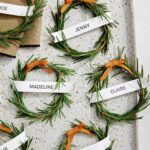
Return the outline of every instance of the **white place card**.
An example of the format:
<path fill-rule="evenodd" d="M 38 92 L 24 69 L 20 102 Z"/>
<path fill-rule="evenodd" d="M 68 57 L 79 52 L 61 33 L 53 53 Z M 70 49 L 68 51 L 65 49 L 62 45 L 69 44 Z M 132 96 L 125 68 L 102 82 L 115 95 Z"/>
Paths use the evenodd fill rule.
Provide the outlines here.
<path fill-rule="evenodd" d="M 111 144 L 110 137 L 109 135 L 108 137 L 97 143 L 86 148 L 80 149 L 81 150 L 105 150 L 110 147 Z"/>
<path fill-rule="evenodd" d="M 66 29 L 64 29 L 64 30 L 52 33 L 52 37 L 53 37 L 55 43 L 58 42 L 63 41 L 64 39 L 63 37 L 65 37 L 65 39 L 70 39 L 70 38 L 80 35 L 84 33 L 92 30 L 105 25 L 112 23 L 114 21 L 111 18 L 111 14 L 110 12 L 105 14 L 107 15 L 105 16 L 109 16 L 107 18 L 103 17 L 100 16 L 96 17 L 93 18 L 83 22 L 75 25 Z"/>
<path fill-rule="evenodd" d="M 6 143 L 1 146 L 0 145 L 0 150 L 15 150 L 21 146 L 23 144 L 28 141 L 28 139 L 25 134 L 25 131 L 23 132 L 16 137 L 11 140 L 10 141 Z"/>
<path fill-rule="evenodd" d="M 64 82 L 64 83 L 59 86 L 61 87 L 56 88 L 57 82 L 45 82 L 29 81 L 14 81 L 14 83 L 16 87 L 19 92 L 31 92 L 46 93 L 69 93 L 72 88 L 72 85 L 74 85 L 70 82 Z"/>
<path fill-rule="evenodd" d="M 33 15 L 34 6 L 29 6 L 31 7 L 27 6 L 23 6 L 11 4 L 5 3 L 0 2 L 0 14 L 4 14 L 16 16 L 24 16 L 28 15 L 29 16 Z"/>
<path fill-rule="evenodd" d="M 98 94 L 96 93 L 88 95 L 89 99 L 90 97 L 90 102 L 93 103 L 97 103 L 95 102 L 107 100 L 112 98 L 126 94 L 136 91 L 140 89 L 139 82 L 139 80 L 137 79 L 135 80 L 134 80 L 127 82 L 114 86 L 101 90 L 100 90 Z M 144 88 L 150 86 L 148 78 L 145 78 L 141 80 L 143 87 Z"/>

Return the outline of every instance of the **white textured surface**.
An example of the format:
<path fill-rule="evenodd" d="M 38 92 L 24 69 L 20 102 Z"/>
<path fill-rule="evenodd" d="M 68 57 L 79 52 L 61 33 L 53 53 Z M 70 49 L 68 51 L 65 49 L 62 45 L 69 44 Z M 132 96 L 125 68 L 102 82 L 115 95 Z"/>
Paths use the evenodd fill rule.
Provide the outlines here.
<path fill-rule="evenodd" d="M 136 0 L 133 0 L 134 4 L 135 20 L 136 42 L 137 56 L 138 56 L 140 64 L 142 64 L 144 67 L 144 71 L 146 76 L 150 74 L 150 65 L 149 67 L 150 61 L 149 41 L 150 29 L 150 22 L 149 15 L 150 5 L 150 1 L 147 0 L 139 1 L 138 4 Z M 138 145 L 139 150 L 149 150 L 150 140 L 150 138 L 148 132 L 146 132 L 150 130 L 150 108 L 149 108 L 145 110 L 139 115 L 144 116 L 144 118 L 142 120 L 138 121 L 138 141 L 139 147 Z"/>
<path fill-rule="evenodd" d="M 50 62 L 67 64 L 66 66 L 76 70 L 77 74 L 71 78 L 70 76 L 70 81 L 75 81 L 74 87 L 71 93 L 74 103 L 71 107 L 71 109 L 65 108 L 64 111 L 66 118 L 57 118 L 52 127 L 48 124 L 38 122 L 25 129 L 28 135 L 34 138 L 32 146 L 35 150 L 55 150 L 61 139 L 61 135 L 68 129 L 70 128 L 70 122 L 74 121 L 76 118 L 85 122 L 93 121 L 98 126 L 104 126 L 104 122 L 96 117 L 95 108 L 91 108 L 89 101 L 85 93 L 88 91 L 89 85 L 87 85 L 87 81 L 85 80 L 85 76 L 81 76 L 81 75 L 92 71 L 90 64 L 103 64 L 109 60 L 117 56 L 117 52 L 118 46 L 121 47 L 125 46 L 125 52 L 133 64 L 135 59 L 134 42 L 133 21 L 131 0 L 98 0 L 98 2 L 106 2 L 111 12 L 113 17 L 119 24 L 117 29 L 114 28 L 112 32 L 114 36 L 113 43 L 110 44 L 109 51 L 108 55 L 98 55 L 92 62 L 84 61 L 79 63 L 75 63 L 75 65 L 71 59 L 59 58 L 58 55 L 63 55 L 63 53 L 53 48 L 48 45 L 49 40 L 48 39 L 46 28 L 49 25 L 53 25 L 52 18 L 50 15 L 50 8 L 56 12 L 56 0 L 49 0 L 47 7 L 45 8 L 43 20 L 42 32 L 41 47 L 37 48 L 25 48 L 20 50 L 17 55 L 17 59 L 12 61 L 9 65 L 4 65 L 11 61 L 9 58 L 0 56 L 0 65 L 3 66 L 0 73 L 0 83 L 1 87 L 0 96 L 0 116 L 4 121 L 13 122 L 18 125 L 23 121 L 27 126 L 28 121 L 25 119 L 14 119 L 16 109 L 11 105 L 7 102 L 7 98 L 9 98 L 12 94 L 9 86 L 10 84 L 10 79 L 7 77 L 10 77 L 13 69 L 16 67 L 16 61 L 19 57 L 23 63 L 26 60 L 33 54 L 36 56 L 47 57 Z M 136 150 L 136 134 L 135 123 L 131 124 L 122 123 L 118 123 L 110 128 L 111 139 L 115 139 L 114 150 Z M 135 94 L 129 94 L 112 100 L 105 103 L 109 109 L 113 111 L 118 113 L 122 113 L 133 107 L 134 104 L 135 106 L 136 98 Z M 69 41 L 72 46 L 81 50 L 92 48 L 94 43 L 99 36 L 99 29 L 93 31 L 80 36 Z M 35 110 L 36 107 L 41 108 L 43 107 L 43 102 L 48 102 L 53 98 L 48 94 L 24 94 L 25 102 L 30 109 Z M 85 20 L 90 17 L 83 9 L 79 9 L 70 11 L 70 18 L 67 22 L 65 27 L 70 26 Z M 95 142 L 94 139 L 81 135 L 80 135 L 75 138 L 74 144 L 78 145 L 72 150 L 77 149 L 85 147 Z M 28 76 L 28 80 L 41 81 L 39 80 L 50 81 L 53 79 L 41 71 L 34 71 Z M 116 78 L 112 79 L 110 84 L 113 85 L 123 82 L 123 80 L 120 76 Z"/>

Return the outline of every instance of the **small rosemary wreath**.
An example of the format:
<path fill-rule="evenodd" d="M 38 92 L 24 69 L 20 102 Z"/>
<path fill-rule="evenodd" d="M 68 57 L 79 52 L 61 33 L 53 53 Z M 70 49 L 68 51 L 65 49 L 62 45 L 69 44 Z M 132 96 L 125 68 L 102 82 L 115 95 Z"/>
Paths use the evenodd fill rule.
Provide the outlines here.
<path fill-rule="evenodd" d="M 20 25 L 13 29 L 7 31 L 1 32 L 0 33 L 0 46 L 5 47 L 9 47 L 10 45 L 10 43 L 15 42 L 19 42 L 23 40 L 23 33 L 28 30 L 34 27 L 34 21 L 38 18 L 42 16 L 43 9 L 45 5 L 45 4 L 44 0 L 27 0 L 29 8 L 30 10 L 30 6 L 34 5 L 35 7 L 33 11 L 33 15 L 32 16 L 28 16 L 28 11 L 27 14 L 24 18 L 23 22 Z"/>
<path fill-rule="evenodd" d="M 73 8 L 74 8 L 79 5 L 83 6 L 92 12 L 94 17 L 99 16 L 109 19 L 107 15 L 106 14 L 108 11 L 107 7 L 103 4 L 98 4 L 97 5 L 96 0 L 65 0 L 66 5 L 65 3 L 63 6 L 57 6 L 58 10 L 58 12 L 54 13 L 52 11 L 52 14 L 55 25 L 54 27 L 48 28 L 48 31 L 50 35 L 54 32 L 57 32 L 64 29 L 64 25 L 66 21 L 69 18 L 66 18 L 67 13 Z M 103 33 L 96 43 L 95 42 L 94 50 L 93 50 L 86 52 L 80 52 L 70 47 L 65 38 L 64 36 L 64 41 L 62 41 L 57 43 L 51 42 L 50 45 L 66 53 L 65 56 L 66 56 L 70 57 L 76 61 L 80 61 L 86 59 L 86 58 L 93 59 L 99 52 L 106 53 L 108 49 L 108 45 L 111 39 L 112 39 L 111 28 L 116 25 L 113 23 L 112 23 L 108 25 L 104 25 L 101 29 Z"/>
<path fill-rule="evenodd" d="M 61 143 L 58 147 L 58 150 L 71 150 L 71 146 L 74 136 L 79 133 L 83 133 L 90 136 L 95 137 L 100 141 L 106 138 L 108 135 L 109 126 L 107 125 L 105 129 L 97 128 L 92 122 L 89 126 L 77 120 L 77 124 L 73 123 L 72 124 L 72 129 L 71 129 L 68 131 L 67 132 L 63 137 L 63 141 Z M 112 150 L 112 147 L 114 142 L 113 140 L 110 146 L 107 150 Z"/>
<path fill-rule="evenodd" d="M 72 103 L 72 101 L 70 98 L 70 94 L 66 93 L 54 93 L 54 98 L 52 102 L 48 104 L 46 104 L 46 108 L 42 110 L 41 109 L 37 109 L 37 112 L 34 112 L 28 109 L 25 104 L 23 100 L 23 94 L 22 92 L 18 92 L 14 84 L 11 84 L 11 88 L 13 92 L 13 97 L 10 98 L 9 101 L 11 103 L 18 109 L 17 114 L 17 118 L 21 117 L 25 117 L 29 119 L 31 122 L 42 121 L 46 121 L 46 122 L 50 121 L 51 125 L 54 118 L 55 119 L 58 115 L 60 118 L 63 114 L 64 117 L 62 110 L 65 105 L 69 107 Z M 50 64 L 46 58 L 42 59 L 38 58 L 33 59 L 32 56 L 25 64 L 25 65 L 23 68 L 20 61 L 18 61 L 17 73 L 16 74 L 13 70 L 13 76 L 12 80 L 17 81 L 24 81 L 26 78 L 27 74 L 33 70 L 38 69 L 42 69 L 48 73 L 50 74 L 53 72 L 55 73 L 57 78 L 56 81 L 57 81 L 56 88 L 59 88 L 61 84 L 62 84 L 65 82 L 65 78 L 70 75 L 73 75 L 75 71 L 64 67 L 63 65 L 55 64 Z"/>
<path fill-rule="evenodd" d="M 24 130 L 24 125 L 22 124 L 21 128 L 18 128 L 13 125 L 15 124 L 9 124 L 2 121 L 0 121 L 0 131 L 7 134 L 12 140 L 14 138 L 23 132 Z M 20 148 L 22 149 L 20 150 L 29 150 L 29 148 L 32 142 L 32 139 L 29 139 L 26 143 L 22 144 Z M 32 148 L 31 150 L 33 150 Z"/>
<path fill-rule="evenodd" d="M 104 102 L 102 101 L 95 103 L 97 111 L 97 115 L 99 116 L 105 121 L 109 124 L 113 124 L 113 123 L 122 121 L 126 122 L 130 122 L 129 123 L 137 119 L 141 119 L 143 117 L 137 117 L 136 114 L 145 109 L 150 105 L 149 101 L 150 99 L 150 92 L 146 89 L 148 88 L 142 88 L 141 78 L 143 78 L 143 67 L 139 72 L 138 65 L 138 61 L 136 67 L 131 64 L 130 65 L 126 56 L 123 60 L 122 57 L 122 52 L 119 52 L 119 56 L 114 60 L 110 61 L 104 65 L 101 66 L 97 68 L 94 72 L 86 74 L 88 75 L 89 84 L 91 82 L 92 82 L 92 86 L 89 91 L 89 93 L 93 93 L 103 89 L 103 88 L 107 88 L 108 84 L 108 74 L 114 69 L 118 72 L 114 74 L 113 77 L 118 75 L 120 74 L 124 74 L 125 79 L 130 80 L 139 79 L 139 83 L 140 89 L 138 92 L 139 99 L 137 104 L 130 110 L 123 114 L 119 114 L 111 112 L 105 108 Z"/>

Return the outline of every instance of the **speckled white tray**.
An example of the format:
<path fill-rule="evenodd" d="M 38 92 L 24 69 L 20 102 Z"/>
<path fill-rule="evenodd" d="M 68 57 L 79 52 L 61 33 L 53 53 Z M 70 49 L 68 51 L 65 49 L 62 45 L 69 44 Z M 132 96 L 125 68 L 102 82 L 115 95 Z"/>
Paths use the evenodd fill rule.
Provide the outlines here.
<path fill-rule="evenodd" d="M 87 61 L 83 61 L 79 63 L 73 64 L 73 61 L 70 59 L 62 58 L 58 58 L 58 55 L 63 55 L 63 53 L 53 48 L 48 45 L 49 40 L 47 34 L 46 27 L 53 24 L 52 18 L 50 14 L 50 9 L 56 12 L 56 0 L 49 0 L 47 7 L 45 8 L 43 20 L 42 32 L 41 47 L 37 48 L 20 49 L 17 55 L 17 60 L 19 57 L 23 63 L 29 57 L 33 54 L 36 56 L 47 57 L 51 62 L 58 63 L 66 64 L 66 66 L 75 69 L 77 72 L 76 76 L 70 77 L 70 81 L 75 81 L 74 86 L 72 92 L 71 92 L 74 103 L 71 108 L 72 109 L 65 108 L 64 111 L 66 118 L 57 118 L 52 127 L 48 124 L 38 122 L 25 129 L 28 135 L 34 138 L 32 146 L 35 150 L 55 150 L 60 141 L 61 136 L 66 130 L 70 128 L 70 122 L 74 121 L 76 118 L 85 122 L 93 121 L 98 126 L 103 127 L 104 125 L 103 121 L 98 119 L 95 113 L 95 108 L 91 108 L 88 100 L 85 93 L 88 91 L 89 85 L 87 85 L 87 81 L 85 80 L 85 76 L 80 75 L 93 71 L 90 65 L 95 64 L 103 64 L 109 60 L 117 56 L 117 52 L 118 46 L 121 47 L 125 46 L 125 53 L 129 58 L 129 60 L 134 64 L 135 57 L 134 34 L 134 27 L 132 11 L 132 0 L 98 0 L 98 2 L 103 2 L 107 4 L 111 12 L 113 17 L 119 24 L 117 29 L 114 28 L 112 32 L 114 36 L 113 43 L 110 44 L 109 51 L 107 55 L 99 55 L 92 62 Z M 0 56 L 0 63 L 1 67 L 0 76 L 0 117 L 5 121 L 10 122 L 14 122 L 17 126 L 23 122 L 27 125 L 28 121 L 25 119 L 14 119 L 16 109 L 7 102 L 7 98 L 9 98 L 12 94 L 9 86 L 10 84 L 10 79 L 8 78 L 11 74 L 16 65 L 16 61 L 15 59 L 7 65 L 6 64 L 11 60 L 7 58 Z M 122 123 L 118 123 L 111 127 L 110 130 L 111 140 L 115 139 L 113 150 L 136 150 L 136 126 L 135 122 L 132 124 Z M 109 109 L 113 111 L 118 113 L 122 113 L 126 111 L 134 106 L 136 102 L 136 94 L 132 93 L 106 102 Z M 91 48 L 96 40 L 99 36 L 99 30 L 95 30 L 75 38 L 69 41 L 72 46 L 81 50 Z M 48 94 L 24 94 L 25 101 L 29 108 L 33 110 L 37 107 L 43 108 L 43 102 L 48 102 L 53 98 Z M 90 15 L 84 12 L 84 10 L 79 8 L 79 9 L 70 11 L 70 19 L 66 22 L 66 27 L 70 26 L 76 23 L 78 23 L 91 17 Z M 95 142 L 94 139 L 91 139 L 83 135 L 78 135 L 74 141 L 74 144 L 78 146 L 72 149 L 77 150 Z M 49 76 L 40 71 L 36 72 L 33 72 L 28 76 L 28 80 L 39 80 L 50 81 L 54 79 L 53 77 L 49 78 Z M 110 85 L 114 85 L 118 83 L 124 82 L 120 76 L 111 80 Z"/>

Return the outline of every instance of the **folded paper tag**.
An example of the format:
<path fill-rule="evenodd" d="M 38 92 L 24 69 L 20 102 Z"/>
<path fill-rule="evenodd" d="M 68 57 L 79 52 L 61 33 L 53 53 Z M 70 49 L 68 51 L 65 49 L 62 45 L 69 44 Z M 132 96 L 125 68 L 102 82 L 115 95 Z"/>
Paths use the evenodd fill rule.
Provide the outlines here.
<path fill-rule="evenodd" d="M 52 33 L 52 37 L 53 37 L 55 43 L 58 42 L 63 41 L 65 36 L 65 39 L 69 39 L 71 38 L 79 35 L 92 30 L 105 25 L 113 22 L 113 20 L 111 18 L 111 13 L 106 13 L 106 16 L 108 16 L 107 18 L 99 16 L 93 18 L 83 22 L 75 25 L 69 28 L 65 29 L 64 30 Z"/>
<path fill-rule="evenodd" d="M 80 149 L 81 150 L 105 150 L 110 147 L 111 144 L 110 137 L 109 135 L 108 137 L 97 143 L 86 148 Z"/>
<path fill-rule="evenodd" d="M 61 85 L 59 86 L 61 87 L 56 88 L 57 84 L 57 82 L 44 82 L 28 81 L 14 81 L 14 83 L 16 87 L 19 92 L 31 92 L 46 93 L 69 93 L 72 87 L 72 83 L 68 82 L 66 82 Z"/>
<path fill-rule="evenodd" d="M 93 103 L 95 103 L 99 101 L 103 101 L 106 100 L 119 96 L 129 93 L 136 91 L 140 89 L 139 82 L 139 80 L 137 79 L 135 80 L 134 80 L 121 84 L 107 88 L 99 91 L 98 93 L 90 94 L 87 96 L 90 98 L 90 102 Z M 145 88 L 149 86 L 150 86 L 148 78 L 144 78 L 141 80 L 143 88 Z"/>
<path fill-rule="evenodd" d="M 16 16 L 24 16 L 28 15 L 29 16 L 33 15 L 33 12 L 34 6 L 29 7 L 27 6 L 23 6 L 11 4 L 5 3 L 0 2 L 0 13 L 3 14 L 11 15 Z"/>
<path fill-rule="evenodd" d="M 10 141 L 6 143 L 1 146 L 0 145 L 0 150 L 14 150 L 18 148 L 28 140 L 28 139 L 25 134 L 25 131 L 23 132 L 16 137 L 11 140 Z"/>

